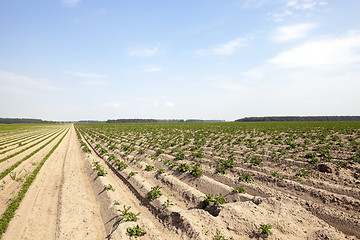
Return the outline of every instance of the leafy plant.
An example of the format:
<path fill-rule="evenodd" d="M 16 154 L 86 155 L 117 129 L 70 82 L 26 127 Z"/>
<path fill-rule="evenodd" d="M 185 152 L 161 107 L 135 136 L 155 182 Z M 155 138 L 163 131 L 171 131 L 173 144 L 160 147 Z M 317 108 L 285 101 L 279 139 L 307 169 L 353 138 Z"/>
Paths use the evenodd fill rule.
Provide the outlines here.
<path fill-rule="evenodd" d="M 298 178 L 298 182 L 301 178 L 305 178 L 305 179 L 309 178 L 310 175 L 309 174 L 310 171 L 308 170 L 300 170 L 295 176 L 299 177 Z"/>
<path fill-rule="evenodd" d="M 258 156 L 253 156 L 252 160 L 251 158 L 251 163 L 255 166 L 263 166 L 263 160 Z"/>
<path fill-rule="evenodd" d="M 146 230 L 145 232 L 141 227 L 140 229 L 139 225 L 136 225 L 136 226 L 132 228 L 130 227 L 127 228 L 127 233 L 131 236 L 137 237 L 142 236 L 146 234 Z"/>
<path fill-rule="evenodd" d="M 271 224 L 260 224 L 259 232 L 262 234 L 266 235 L 268 236 L 273 234 L 270 229 L 272 228 Z"/>
<path fill-rule="evenodd" d="M 218 229 L 216 229 L 216 233 L 213 237 L 213 240 L 229 240 L 226 238 L 222 235 L 220 230 Z"/>
<path fill-rule="evenodd" d="M 126 222 L 131 221 L 136 221 L 140 218 L 137 217 L 140 215 L 140 212 L 136 214 L 132 212 L 129 212 L 129 211 L 131 208 L 131 206 L 127 207 L 125 204 L 123 207 L 123 210 L 119 210 L 122 214 L 122 216 L 117 219 L 118 222 L 122 222 L 120 221 L 125 220 Z"/>
<path fill-rule="evenodd" d="M 222 165 L 223 166 L 218 166 L 216 169 L 216 173 L 218 173 L 225 174 L 227 169 L 226 167 Z"/>
<path fill-rule="evenodd" d="M 181 172 L 185 172 L 190 170 L 190 167 L 185 163 L 183 163 L 178 166 L 178 170 Z"/>
<path fill-rule="evenodd" d="M 203 196 L 204 200 L 201 202 L 202 208 L 204 208 L 212 203 L 214 203 L 216 205 L 220 205 L 228 202 L 226 200 L 222 195 L 221 193 L 219 196 L 215 196 L 211 194 L 210 194 Z"/>
<path fill-rule="evenodd" d="M 241 185 L 233 189 L 233 192 L 238 193 L 245 193 L 245 189 L 244 186 Z"/>
<path fill-rule="evenodd" d="M 168 207 L 172 205 L 174 205 L 172 201 L 170 199 L 170 194 L 169 192 L 167 199 L 164 203 L 165 206 Z"/>
<path fill-rule="evenodd" d="M 228 202 L 226 200 L 222 195 L 223 194 L 218 195 L 220 196 L 214 197 L 214 201 L 213 201 L 215 205 L 221 205 Z"/>
<path fill-rule="evenodd" d="M 146 165 L 145 168 L 146 171 L 150 171 L 154 169 L 154 166 L 150 165 Z"/>
<path fill-rule="evenodd" d="M 191 172 L 189 173 L 195 177 L 199 177 L 203 175 L 203 172 L 200 167 L 200 163 L 196 163 L 192 168 Z"/>
<path fill-rule="evenodd" d="M 97 170 L 97 175 L 100 176 L 104 176 L 108 173 L 107 172 L 104 168 L 100 163 L 100 162 L 94 160 L 92 163 L 93 164 L 93 168 L 96 172 Z"/>
<path fill-rule="evenodd" d="M 133 172 L 132 170 L 129 174 L 128 178 L 130 178 L 135 175 L 139 173 L 137 172 Z"/>
<path fill-rule="evenodd" d="M 167 171 L 163 168 L 159 169 L 157 171 L 158 174 L 162 174 L 166 172 Z"/>
<path fill-rule="evenodd" d="M 128 166 L 125 162 L 121 161 L 120 161 L 116 163 L 117 166 L 120 171 L 127 168 Z"/>
<path fill-rule="evenodd" d="M 106 185 L 104 185 L 104 190 L 109 191 L 110 190 L 114 192 L 115 191 L 115 187 L 114 189 L 113 186 L 110 184 Z"/>
<path fill-rule="evenodd" d="M 163 195 L 161 191 L 159 190 L 164 187 L 156 186 L 154 187 L 153 188 L 152 186 L 151 191 L 149 191 L 147 195 L 148 195 L 148 198 L 149 200 L 153 200 L 162 196 Z"/>
<path fill-rule="evenodd" d="M 205 194 L 205 197 L 203 197 L 204 199 L 201 204 L 202 204 L 202 208 L 204 208 L 209 205 L 214 201 L 214 195 L 210 194 L 206 195 Z"/>
<path fill-rule="evenodd" d="M 243 174 L 241 175 L 243 176 L 239 176 L 239 181 L 243 181 L 248 182 L 250 183 L 254 181 L 251 174 L 245 173 Z"/>
<path fill-rule="evenodd" d="M 185 155 L 184 152 L 180 151 L 182 152 L 178 152 L 176 155 L 174 160 L 184 160 L 185 159 Z"/>

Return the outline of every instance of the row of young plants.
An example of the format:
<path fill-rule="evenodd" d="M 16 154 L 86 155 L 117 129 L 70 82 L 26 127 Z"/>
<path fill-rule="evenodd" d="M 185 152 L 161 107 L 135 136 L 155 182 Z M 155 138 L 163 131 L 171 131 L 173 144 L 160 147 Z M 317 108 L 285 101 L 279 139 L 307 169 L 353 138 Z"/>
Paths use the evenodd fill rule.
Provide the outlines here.
<path fill-rule="evenodd" d="M 8 144 L 4 147 L 0 149 L 2 149 L 6 148 L 6 150 L 0 152 L 0 156 L 2 154 L 4 154 L 15 149 L 22 147 L 30 143 L 38 140 L 47 135 L 50 132 L 46 132 L 46 133 L 37 134 L 33 134 L 29 136 L 22 138 L 13 142 L 14 143 Z M 11 148 L 9 147 L 14 146 L 16 147 Z"/>
<path fill-rule="evenodd" d="M 216 206 L 223 204 L 227 202 L 225 198 L 221 194 L 217 196 L 210 194 L 206 194 L 208 195 L 203 196 L 203 200 L 200 204 L 202 209 L 208 208 L 213 205 Z M 200 177 L 203 173 L 200 168 L 200 163 L 194 163 L 191 172 L 189 166 L 185 163 L 181 163 L 171 162 L 175 164 L 171 166 L 177 166 L 177 170 L 183 173 L 188 172 L 195 177 Z M 151 190 L 147 194 L 148 201 L 152 201 L 160 197 L 164 194 L 160 191 L 163 187 L 158 185 L 151 188 Z M 272 226 L 269 224 L 261 224 L 259 231 L 266 236 L 272 234 L 270 230 Z M 166 170 L 163 168 L 155 169 L 155 166 L 148 164 L 142 169 L 149 172 L 156 170 L 157 174 L 163 174 Z M 116 162 L 119 161 L 114 154 L 102 153 L 101 155 L 105 157 L 111 161 L 115 161 L 115 165 L 117 165 Z M 253 182 L 252 176 L 249 174 L 243 174 L 239 179 L 240 181 Z M 245 187 L 241 185 L 233 189 L 233 193 L 245 193 Z M 226 239 L 223 235 L 222 237 L 220 230 L 216 229 L 216 233 L 213 237 L 213 239 Z M 167 199 L 164 203 L 165 206 L 169 206 L 173 204 L 168 195 Z M 131 171 L 128 176 L 128 179 L 138 173 L 138 172 Z M 135 214 L 129 214 L 135 217 L 141 213 Z M 124 218 L 127 218 L 127 214 L 124 213 Z M 120 171 L 126 168 L 119 168 Z M 269 231 L 264 231 L 265 228 Z M 127 155 L 123 157 L 126 159 Z M 126 211 L 125 206 L 124 207 L 124 211 Z M 102 149 L 99 146 L 98 149 Z M 121 150 L 127 150 L 127 148 Z M 137 162 L 136 161 L 131 162 Z"/>
<path fill-rule="evenodd" d="M 2 179 L 8 174 L 15 169 L 15 168 L 28 159 L 33 156 L 41 150 L 52 142 L 67 130 L 65 129 L 64 129 L 54 137 L 44 144 L 23 158 L 12 165 L 8 168 L 4 170 L 4 171 L 0 173 L 0 180 Z M 49 136 L 50 137 L 56 133 L 53 134 Z M 44 140 L 46 140 L 45 138 Z"/>
<path fill-rule="evenodd" d="M 264 165 L 264 161 L 262 157 L 258 155 L 248 155 L 240 160 L 236 159 L 233 152 L 226 155 L 223 151 L 220 156 L 221 157 L 216 156 L 214 157 L 210 156 L 209 159 L 213 158 L 215 162 L 217 162 L 216 172 L 218 173 L 225 174 L 227 169 L 237 166 L 249 167 L 256 166 L 260 167 Z M 286 161 L 278 163 L 275 162 L 277 166 L 281 166 L 285 162 L 294 172 L 291 178 L 298 181 L 301 179 L 306 179 L 311 176 L 311 172 L 316 171 L 316 163 L 311 162 L 311 160 L 309 164 L 300 164 L 303 166 L 301 168 L 297 168 L 297 166 L 293 166 L 294 160 L 286 160 Z M 129 144 L 120 143 L 113 139 L 109 138 L 103 134 L 93 132 L 91 136 L 98 140 L 99 140 L 103 143 L 107 143 L 109 147 L 113 150 L 118 148 L 115 144 L 121 144 L 121 149 L 125 150 L 129 154 L 135 150 L 135 148 L 139 148 L 139 146 L 136 146 L 134 142 Z M 170 153 L 168 150 L 157 149 L 153 157 L 158 157 L 160 154 L 165 152 L 170 155 L 174 154 L 176 160 L 186 159 L 193 158 L 201 158 L 201 150 L 194 154 L 186 154 L 182 151 L 176 151 L 176 147 L 174 152 L 173 148 Z M 279 171 L 274 171 L 270 177 L 277 176 L 277 174 L 281 175 L 282 179 L 290 177 L 286 174 L 282 173 L 276 173 Z M 143 145 L 139 150 L 139 154 L 143 154 L 145 153 L 144 149 L 147 149 Z M 272 167 L 274 162 L 270 157 L 269 165 Z M 192 146 L 191 148 L 197 150 L 196 146 Z M 300 162 L 294 162 L 298 165 Z M 269 160 L 269 156 L 265 159 Z M 147 148 L 152 149 L 154 148 Z"/>
<path fill-rule="evenodd" d="M 358 194 L 348 187 L 344 187 L 338 188 L 331 186 L 336 184 L 343 185 L 342 181 L 336 182 L 332 182 L 332 185 L 324 185 L 321 180 L 312 179 L 311 176 L 319 175 L 317 163 L 303 163 L 299 161 L 289 159 L 280 163 L 276 163 L 272 158 L 259 155 L 248 155 L 245 157 L 236 151 L 212 157 L 198 158 L 191 156 L 191 147 L 194 152 L 199 150 L 196 146 L 191 145 L 188 150 L 181 152 L 172 152 L 177 146 L 171 147 L 164 149 L 150 147 L 146 145 L 144 139 L 138 137 L 135 126 L 132 126 L 133 130 L 123 136 L 119 136 L 112 128 L 116 129 L 115 126 L 99 125 L 94 128 L 86 124 L 83 129 L 94 139 L 94 142 L 98 142 L 114 150 L 118 149 L 125 152 L 124 156 L 133 155 L 137 159 L 149 158 L 154 159 L 162 159 L 165 164 L 171 167 L 183 170 L 189 172 L 189 168 L 200 162 L 203 166 L 201 170 L 205 167 L 208 173 L 209 167 L 217 174 L 240 173 L 248 170 L 258 172 L 255 176 L 264 183 L 269 181 L 276 185 L 278 181 L 287 180 L 281 185 L 291 189 L 296 188 L 296 184 L 287 181 L 290 180 L 304 184 L 309 186 L 302 187 L 304 191 L 312 196 L 316 196 L 321 193 L 315 188 L 329 189 L 330 192 L 324 192 L 320 195 L 325 195 L 332 198 L 332 191 L 350 196 Z M 339 198 L 344 200 L 332 202 L 330 203 L 337 205 L 344 203 L 344 206 L 348 206 L 352 209 L 356 204 L 353 200 L 346 198 Z M 352 126 L 342 132 L 350 135 L 357 136 L 359 130 Z M 144 132 L 140 136 L 150 136 L 151 132 L 145 131 L 146 128 L 140 124 L 139 129 Z M 347 170 L 357 172 L 351 168 L 359 165 L 355 162 L 345 168 Z M 167 159 L 169 155 L 175 158 L 172 160 Z M 265 164 L 271 168 L 264 168 Z M 286 168 L 286 173 L 281 170 Z M 124 129 L 127 125 L 121 125 Z M 292 174 L 288 174 L 290 168 Z M 263 178 L 265 174 L 269 178 Z M 152 132 L 156 130 L 150 128 Z M 301 180 L 306 178 L 306 182 Z M 287 134 L 282 132 L 280 134 Z M 302 154 L 307 155 L 307 153 Z"/>
<path fill-rule="evenodd" d="M 65 134 L 41 161 L 35 169 L 26 179 L 21 187 L 21 189 L 18 193 L 16 197 L 12 199 L 11 203 L 10 203 L 5 211 L 2 215 L 0 219 L 0 240 L 8 227 L 9 223 L 14 216 L 15 212 L 18 208 L 26 193 L 31 185 L 35 179 L 40 170 L 46 161 L 52 154 L 60 144 L 68 132 L 68 129 Z"/>
<path fill-rule="evenodd" d="M 310 144 L 302 144 L 294 143 L 292 139 L 297 139 L 301 137 L 287 136 L 284 141 L 286 145 L 280 147 L 275 144 L 264 144 L 269 141 L 268 133 L 262 133 L 249 138 L 249 132 L 254 136 L 254 131 L 242 132 L 239 138 L 237 131 L 235 136 L 221 131 L 209 135 L 209 131 L 204 131 L 196 130 L 195 134 L 188 131 L 184 131 L 182 136 L 179 137 L 179 131 L 173 131 L 155 128 L 148 128 L 149 131 L 144 134 L 137 132 L 126 133 L 124 129 L 121 135 L 114 132 L 109 127 L 105 129 L 97 127 L 96 130 L 101 140 L 106 139 L 108 135 L 110 138 L 119 139 L 123 144 L 128 146 L 130 149 L 137 145 L 143 148 L 148 148 L 160 152 L 172 153 L 181 155 L 185 153 L 186 157 L 190 156 L 195 158 L 228 157 L 237 152 L 243 152 L 246 164 L 246 158 L 256 156 L 263 158 L 271 158 L 280 164 L 288 158 L 298 161 L 302 161 L 311 164 L 315 164 L 334 160 L 344 164 L 338 164 L 339 168 L 344 165 L 357 163 L 359 152 L 359 136 L 358 129 L 354 129 L 353 136 L 343 137 L 343 140 L 349 140 L 351 146 L 342 146 L 337 146 L 333 144 L 321 145 L 315 141 L 316 147 L 306 147 Z M 345 160 L 331 159 L 340 153 L 344 153 Z M 327 141 L 339 141 L 340 138 L 336 135 L 326 138 Z M 156 135 L 151 131 L 160 131 Z M 255 161 L 253 165 L 262 165 Z M 287 134 L 281 134 L 275 138 L 277 139 L 281 136 Z M 301 149 L 291 150 L 297 148 L 299 144 Z M 306 137 L 308 135 L 300 134 L 300 136 Z M 221 137 L 225 134 L 229 134 L 225 137 Z M 216 143 L 211 142 L 214 138 Z M 233 147 L 235 142 L 237 146 Z M 144 127 L 140 130 L 144 131 Z"/>
<path fill-rule="evenodd" d="M 37 134 L 41 134 L 51 131 L 59 127 L 52 125 L 40 125 L 42 126 L 36 125 L 38 126 L 16 124 L 12 126 L 13 130 L 14 131 L 9 131 L 9 129 L 6 129 L 10 126 L 0 124 L 0 135 L 4 136 L 6 136 L 1 138 L 0 143 L 0 150 L 4 148 L 4 145 L 6 145 L 25 139 L 33 136 Z"/>
<path fill-rule="evenodd" d="M 25 148 L 21 149 L 21 150 L 16 152 L 1 159 L 0 158 L 0 163 L 5 161 L 16 156 L 25 151 L 37 145 L 38 145 L 44 141 L 48 139 L 59 132 L 60 130 L 61 132 L 61 129 L 49 135 L 37 142 Z"/>

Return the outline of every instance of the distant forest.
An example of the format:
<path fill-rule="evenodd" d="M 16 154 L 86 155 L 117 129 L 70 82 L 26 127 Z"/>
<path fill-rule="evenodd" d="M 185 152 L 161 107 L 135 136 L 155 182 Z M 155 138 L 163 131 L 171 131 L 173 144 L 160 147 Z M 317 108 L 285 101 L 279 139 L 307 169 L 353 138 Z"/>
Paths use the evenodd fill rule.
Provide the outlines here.
<path fill-rule="evenodd" d="M 277 116 L 270 116 L 268 117 L 247 117 L 235 120 L 237 122 L 258 122 L 287 121 L 360 121 L 360 116 L 285 116 L 281 117 Z"/>
<path fill-rule="evenodd" d="M 210 120 L 192 119 L 185 120 L 181 119 L 117 119 L 115 120 L 107 120 L 106 123 L 166 123 L 185 122 L 224 122 L 224 120 Z"/>
<path fill-rule="evenodd" d="M 42 119 L 35 119 L 17 118 L 0 118 L 0 124 L 44 124 L 53 123 L 55 122 L 40 120 Z"/>

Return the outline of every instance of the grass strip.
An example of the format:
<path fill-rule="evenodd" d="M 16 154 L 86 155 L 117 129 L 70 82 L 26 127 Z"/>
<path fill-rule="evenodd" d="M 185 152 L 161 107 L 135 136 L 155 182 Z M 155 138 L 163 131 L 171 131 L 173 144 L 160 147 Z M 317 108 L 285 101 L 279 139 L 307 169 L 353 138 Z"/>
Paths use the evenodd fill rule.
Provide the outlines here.
<path fill-rule="evenodd" d="M 9 223 L 13 217 L 16 211 L 30 186 L 35 179 L 41 168 L 44 164 L 46 161 L 56 149 L 62 141 L 67 134 L 69 130 L 69 128 L 66 133 L 44 158 L 42 160 L 36 168 L 32 173 L 25 181 L 23 185 L 16 198 L 12 200 L 3 214 L 0 220 L 0 239 L 2 238 L 4 233 L 8 227 Z"/>
<path fill-rule="evenodd" d="M 23 162 L 31 157 L 42 149 L 49 144 L 60 135 L 66 130 L 64 130 L 61 132 L 45 144 L 28 155 L 21 160 L 17 162 L 13 165 L 7 169 L 3 171 L 0 175 L 0 180 L 2 179 L 9 173 Z"/>
<path fill-rule="evenodd" d="M 52 134 L 44 139 L 21 150 L 2 159 L 1 158 L 0 163 L 9 159 L 29 149 L 34 146 L 35 146 L 40 143 L 46 140 L 57 133 L 59 131 L 56 131 L 56 132 Z"/>

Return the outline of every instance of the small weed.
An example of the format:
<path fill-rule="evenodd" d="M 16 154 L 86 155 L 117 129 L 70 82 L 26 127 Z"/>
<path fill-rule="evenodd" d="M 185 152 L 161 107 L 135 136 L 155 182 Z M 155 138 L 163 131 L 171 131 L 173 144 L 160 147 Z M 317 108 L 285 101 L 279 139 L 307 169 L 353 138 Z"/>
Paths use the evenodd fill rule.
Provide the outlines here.
<path fill-rule="evenodd" d="M 140 212 L 136 214 L 132 212 L 129 212 L 129 211 L 131 208 L 131 206 L 127 207 L 125 204 L 123 207 L 123 210 L 119 210 L 122 214 L 122 216 L 117 219 L 117 222 L 121 222 L 123 220 L 127 221 L 125 222 L 132 221 L 136 221 L 140 218 L 137 217 L 140 215 Z"/>
<path fill-rule="evenodd" d="M 172 201 L 170 199 L 170 194 L 169 192 L 167 199 L 164 203 L 165 206 L 168 207 L 172 205 L 174 205 Z"/>
<path fill-rule="evenodd" d="M 117 200 L 116 202 L 115 200 L 114 205 L 120 205 L 120 204 Z"/>
<path fill-rule="evenodd" d="M 213 237 L 213 240 L 229 240 L 226 238 L 222 235 L 220 230 L 218 229 L 216 229 L 216 233 Z"/>

